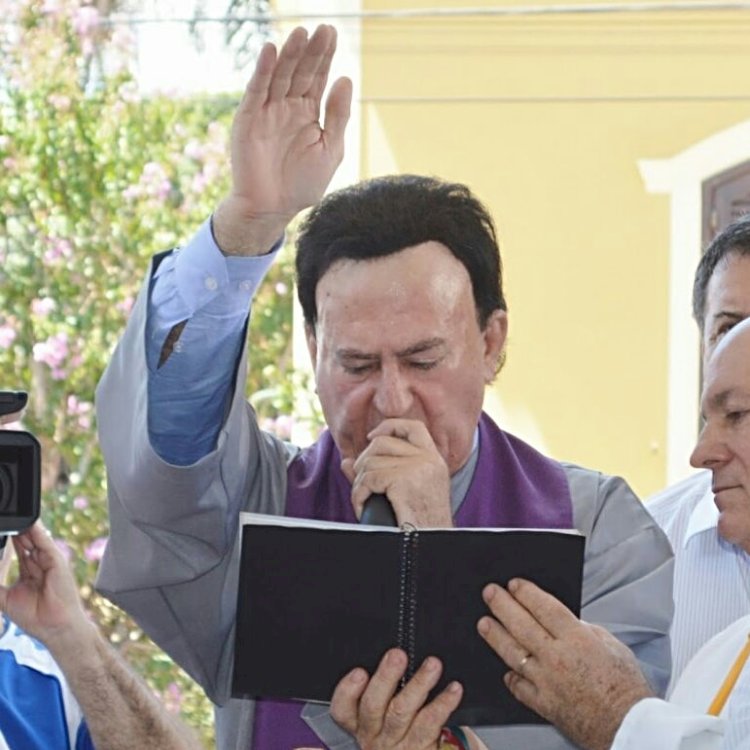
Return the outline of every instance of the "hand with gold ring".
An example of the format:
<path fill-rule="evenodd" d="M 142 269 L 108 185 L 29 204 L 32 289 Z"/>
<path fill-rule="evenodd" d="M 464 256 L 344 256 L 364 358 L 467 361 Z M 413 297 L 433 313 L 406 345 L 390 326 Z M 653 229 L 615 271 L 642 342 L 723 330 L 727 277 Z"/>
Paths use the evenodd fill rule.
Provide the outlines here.
<path fill-rule="evenodd" d="M 514 697 L 550 721 L 579 746 L 588 750 L 607 750 L 625 714 L 639 700 L 654 694 L 639 668 L 637 661 L 629 649 L 604 629 L 581 621 L 559 601 L 530 582 L 517 579 L 509 582 L 507 590 L 492 583 L 483 590 L 483 597 L 492 615 L 481 618 L 477 626 L 480 634 L 507 665 L 517 665 L 506 673 L 504 680 Z"/>

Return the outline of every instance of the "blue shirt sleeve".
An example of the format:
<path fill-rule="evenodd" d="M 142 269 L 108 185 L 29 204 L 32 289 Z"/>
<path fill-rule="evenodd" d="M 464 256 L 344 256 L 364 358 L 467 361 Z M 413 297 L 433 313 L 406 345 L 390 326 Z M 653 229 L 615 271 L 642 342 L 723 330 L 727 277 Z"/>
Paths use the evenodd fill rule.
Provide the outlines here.
<path fill-rule="evenodd" d="M 251 300 L 282 244 L 281 239 L 267 255 L 247 257 L 224 256 L 216 245 L 208 220 L 187 245 L 171 253 L 161 262 L 151 282 L 146 335 L 146 351 L 148 366 L 148 429 L 152 446 L 162 459 L 176 465 L 189 465 L 208 454 L 215 446 L 242 346 Z M 185 321 L 185 325 L 167 360 L 159 367 L 159 360 L 165 340 L 174 326 Z"/>

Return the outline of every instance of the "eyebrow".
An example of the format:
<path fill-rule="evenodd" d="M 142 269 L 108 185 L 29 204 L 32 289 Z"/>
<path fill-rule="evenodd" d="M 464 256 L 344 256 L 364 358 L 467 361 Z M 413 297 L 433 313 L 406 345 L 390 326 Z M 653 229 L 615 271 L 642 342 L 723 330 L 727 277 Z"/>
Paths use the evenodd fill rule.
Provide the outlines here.
<path fill-rule="evenodd" d="M 708 403 L 711 407 L 721 409 L 726 407 L 728 402 L 734 397 L 745 398 L 750 398 L 750 392 L 745 388 L 733 386 L 726 389 L 714 395 L 710 398 Z"/>
<path fill-rule="evenodd" d="M 442 337 L 435 337 L 423 340 L 396 352 L 397 358 L 402 358 L 420 354 L 440 346 L 444 345 L 445 341 Z M 336 356 L 339 360 L 350 359 L 354 359 L 368 361 L 376 361 L 380 359 L 380 355 L 364 352 L 360 350 L 352 348 L 343 348 L 336 351 Z"/>
<path fill-rule="evenodd" d="M 722 310 L 715 315 L 711 318 L 711 322 L 715 322 L 724 319 L 728 319 L 737 323 L 741 322 L 743 320 L 748 317 L 746 314 L 734 311 Z"/>

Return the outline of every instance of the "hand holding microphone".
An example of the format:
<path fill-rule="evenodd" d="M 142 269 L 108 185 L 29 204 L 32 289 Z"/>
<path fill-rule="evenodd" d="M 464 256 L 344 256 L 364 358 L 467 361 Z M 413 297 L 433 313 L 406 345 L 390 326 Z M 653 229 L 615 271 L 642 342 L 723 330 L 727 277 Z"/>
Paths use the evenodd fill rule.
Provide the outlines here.
<path fill-rule="evenodd" d="M 368 445 L 355 457 L 347 457 L 342 460 L 341 469 L 352 484 L 352 504 L 362 523 L 396 526 L 407 523 L 417 527 L 450 528 L 453 524 L 450 502 L 450 478 L 448 468 L 425 425 L 417 420 L 388 418 L 367 434 Z M 368 505 L 374 505 L 376 510 L 368 510 Z"/>

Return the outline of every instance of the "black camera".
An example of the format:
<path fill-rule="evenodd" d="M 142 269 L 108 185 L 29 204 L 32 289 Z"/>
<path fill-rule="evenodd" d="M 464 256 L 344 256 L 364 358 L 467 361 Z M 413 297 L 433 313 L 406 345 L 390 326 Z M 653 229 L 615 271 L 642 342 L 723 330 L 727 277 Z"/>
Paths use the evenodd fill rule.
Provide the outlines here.
<path fill-rule="evenodd" d="M 25 530 L 35 522 L 40 512 L 41 482 L 41 448 L 36 438 L 30 432 L 0 429 L 0 549 L 3 545 L 6 536 Z M 26 392 L 0 391 L 0 418 L 20 411 L 26 406 L 27 396 Z"/>

